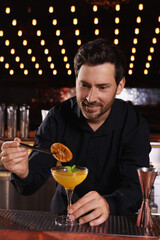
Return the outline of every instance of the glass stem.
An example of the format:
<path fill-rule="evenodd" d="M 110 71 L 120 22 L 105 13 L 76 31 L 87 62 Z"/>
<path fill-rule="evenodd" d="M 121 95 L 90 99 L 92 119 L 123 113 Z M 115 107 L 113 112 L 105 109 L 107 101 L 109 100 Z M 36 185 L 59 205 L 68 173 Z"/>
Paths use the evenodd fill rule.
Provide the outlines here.
<path fill-rule="evenodd" d="M 75 191 L 70 189 L 66 189 L 65 188 L 67 197 L 68 205 L 69 206 L 73 205 L 72 204 L 72 199 L 73 191 Z M 66 221 L 70 221 L 69 218 L 69 214 L 67 210 L 67 218 L 68 220 Z"/>
<path fill-rule="evenodd" d="M 68 206 L 71 206 L 72 205 L 72 201 L 70 200 L 72 200 L 73 190 L 67 189 L 66 190 L 67 199 L 68 203 Z"/>

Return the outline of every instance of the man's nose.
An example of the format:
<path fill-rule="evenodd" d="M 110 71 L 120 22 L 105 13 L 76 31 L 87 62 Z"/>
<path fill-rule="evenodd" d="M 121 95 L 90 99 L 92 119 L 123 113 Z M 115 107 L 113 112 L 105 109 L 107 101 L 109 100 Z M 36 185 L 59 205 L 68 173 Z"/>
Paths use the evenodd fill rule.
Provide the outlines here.
<path fill-rule="evenodd" d="M 86 100 L 91 103 L 92 102 L 96 101 L 97 97 L 97 92 L 95 88 L 91 88 L 88 93 L 86 97 Z"/>

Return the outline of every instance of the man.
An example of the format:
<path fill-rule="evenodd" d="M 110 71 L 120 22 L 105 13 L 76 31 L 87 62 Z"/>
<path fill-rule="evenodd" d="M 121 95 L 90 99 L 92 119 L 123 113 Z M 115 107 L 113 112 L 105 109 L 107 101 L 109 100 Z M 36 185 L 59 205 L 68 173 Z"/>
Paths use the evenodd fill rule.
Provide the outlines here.
<path fill-rule="evenodd" d="M 66 145 L 73 153 L 73 158 L 69 164 L 74 166 L 74 164 L 88 167 L 89 173 L 85 181 L 75 188 L 73 199 L 75 203 L 68 208 L 71 220 L 79 218 L 80 223 L 88 222 L 92 227 L 101 224 L 108 218 L 109 214 L 126 215 L 135 213 L 140 208 L 142 195 L 137 173 L 137 168 L 144 166 L 149 167 L 150 140 L 148 127 L 145 120 L 129 105 L 121 100 L 115 99 L 116 95 L 121 93 L 125 84 L 124 70 L 125 66 L 125 60 L 121 51 L 113 44 L 103 39 L 98 39 L 83 45 L 79 50 L 74 59 L 74 64 L 76 79 L 76 96 L 58 105 L 51 109 L 39 128 L 36 135 L 35 145 L 49 149 L 54 142 L 60 142 Z M 32 152 L 28 160 L 27 151 L 19 146 L 18 139 L 12 142 L 7 142 L 2 145 L 2 151 L 1 155 L 4 166 L 12 172 L 12 182 L 20 193 L 27 195 L 36 191 L 50 177 L 50 169 L 56 164 L 56 160 L 52 156 L 42 153 Z M 52 201 L 51 208 L 53 212 L 63 212 L 67 207 L 66 195 L 62 186 L 58 185 Z"/>

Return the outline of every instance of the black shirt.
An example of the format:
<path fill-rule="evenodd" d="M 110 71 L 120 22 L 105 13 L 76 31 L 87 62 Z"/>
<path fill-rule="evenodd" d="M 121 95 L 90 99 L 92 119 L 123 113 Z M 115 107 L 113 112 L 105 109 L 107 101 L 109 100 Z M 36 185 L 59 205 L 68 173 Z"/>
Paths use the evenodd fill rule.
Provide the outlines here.
<path fill-rule="evenodd" d="M 110 114 L 106 120 L 97 131 L 93 131 L 82 114 L 75 97 L 74 97 L 52 108 L 43 122 L 37 131 L 35 145 L 49 149 L 54 142 L 60 142 L 66 145 L 73 153 L 73 159 L 66 165 L 86 166 L 89 170 L 89 174 L 83 183 L 76 187 L 73 199 L 76 200 L 88 192 L 94 190 L 103 196 L 107 201 L 110 207 L 111 214 L 115 214 L 122 215 L 131 214 L 137 211 L 141 205 L 142 195 L 137 173 L 137 167 L 149 166 L 150 139 L 148 126 L 146 122 L 135 110 L 132 106 L 121 100 L 115 99 Z M 29 158 L 29 165 L 30 171 L 28 177 L 22 180 L 15 176 L 12 181 L 21 194 L 27 195 L 36 191 L 49 178 L 51 167 L 55 166 L 56 161 L 52 156 L 46 154 L 33 151 Z M 55 212 L 60 212 L 66 209 L 67 205 L 65 192 L 63 187 L 59 185 L 53 198 L 51 209 Z"/>

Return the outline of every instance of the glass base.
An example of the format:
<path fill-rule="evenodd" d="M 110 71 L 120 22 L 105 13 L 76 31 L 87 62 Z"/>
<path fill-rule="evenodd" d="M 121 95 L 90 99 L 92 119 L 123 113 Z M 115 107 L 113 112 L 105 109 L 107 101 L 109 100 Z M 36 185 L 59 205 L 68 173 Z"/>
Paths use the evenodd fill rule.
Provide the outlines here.
<path fill-rule="evenodd" d="M 67 216 L 63 215 L 61 216 L 59 216 L 55 218 L 55 225 L 62 226 L 75 226 L 80 225 L 79 221 L 78 220 L 74 220 L 74 221 L 69 219 Z"/>

